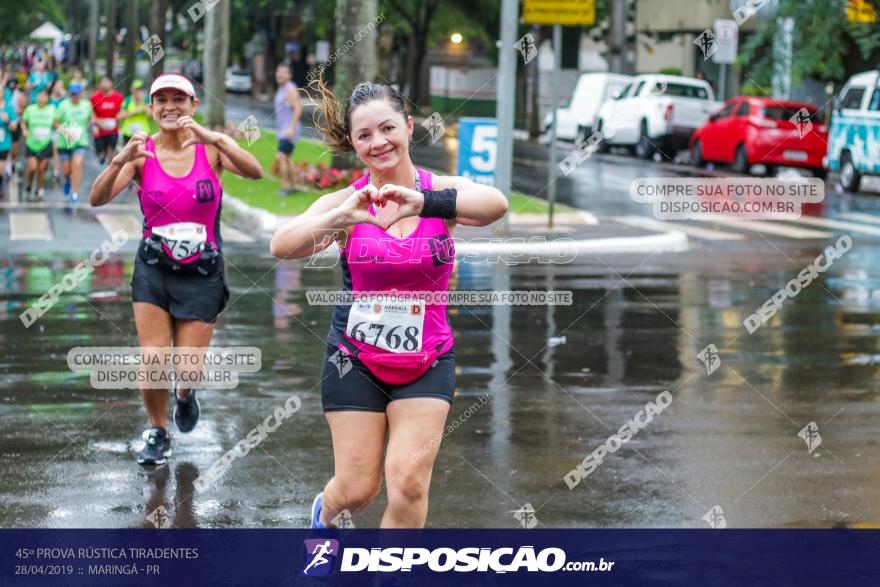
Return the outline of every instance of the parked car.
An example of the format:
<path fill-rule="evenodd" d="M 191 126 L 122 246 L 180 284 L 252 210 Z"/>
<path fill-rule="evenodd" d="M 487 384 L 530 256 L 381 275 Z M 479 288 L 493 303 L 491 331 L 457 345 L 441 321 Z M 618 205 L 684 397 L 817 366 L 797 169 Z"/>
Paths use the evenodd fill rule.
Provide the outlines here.
<path fill-rule="evenodd" d="M 748 174 L 751 166 L 759 163 L 765 165 L 768 175 L 774 175 L 777 166 L 804 168 L 811 170 L 816 177 L 825 178 L 826 170 L 823 164 L 828 138 L 828 128 L 821 113 L 814 105 L 765 97 L 750 97 L 740 96 L 729 99 L 721 110 L 711 115 L 707 123 L 695 132 L 691 140 L 691 162 L 699 167 L 708 162 L 731 163 L 738 173 Z"/>
<path fill-rule="evenodd" d="M 615 95 L 633 78 L 627 75 L 606 73 L 586 73 L 580 75 L 568 105 L 563 108 L 557 108 L 557 137 L 561 139 L 583 141 L 592 133 L 592 127 L 598 109 L 605 100 Z M 548 112 L 544 117 L 543 126 L 544 132 L 548 131 L 552 122 L 552 112 Z"/>
<path fill-rule="evenodd" d="M 603 103 L 597 115 L 596 130 L 603 130 L 604 139 L 600 145 L 600 150 L 607 150 L 610 145 L 626 146 L 640 158 L 649 159 L 659 150 L 672 160 L 678 150 L 687 148 L 692 133 L 705 123 L 709 115 L 720 107 L 708 82 L 694 78 L 666 75 L 650 74 L 635 76 L 618 96 Z"/>
<path fill-rule="evenodd" d="M 839 171 L 840 181 L 846 191 L 857 192 L 863 175 L 880 175 L 880 93 L 880 71 L 870 71 L 855 75 L 847 82 L 835 101 L 834 108 L 831 118 L 827 155 L 829 170 Z"/>
<path fill-rule="evenodd" d="M 225 77 L 225 86 L 226 90 L 231 92 L 250 93 L 253 87 L 251 73 L 249 70 L 245 70 L 229 68 L 226 72 Z"/>

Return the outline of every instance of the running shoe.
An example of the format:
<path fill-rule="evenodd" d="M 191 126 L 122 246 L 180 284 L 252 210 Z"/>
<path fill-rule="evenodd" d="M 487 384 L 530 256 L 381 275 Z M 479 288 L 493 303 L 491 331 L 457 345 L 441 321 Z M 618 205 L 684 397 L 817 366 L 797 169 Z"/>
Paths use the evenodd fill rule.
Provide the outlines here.
<path fill-rule="evenodd" d="M 200 412 L 200 407 L 196 395 L 196 390 L 192 389 L 186 399 L 180 399 L 175 390 L 175 399 L 174 420 L 179 431 L 183 433 L 187 433 L 193 430 L 199 418 Z"/>
<path fill-rule="evenodd" d="M 163 428 L 159 427 L 154 427 L 147 430 L 143 433 L 143 438 L 145 442 L 143 449 L 137 455 L 137 462 L 142 465 L 160 465 L 166 463 L 168 458 L 172 454 L 170 434 Z"/>
<path fill-rule="evenodd" d="M 69 197 L 69 202 L 71 205 L 75 205 L 79 203 L 79 196 L 77 192 L 72 192 Z"/>
<path fill-rule="evenodd" d="M 43 201 L 45 196 L 45 190 L 44 188 L 40 188 L 37 192 L 37 200 L 39 201 Z"/>
<path fill-rule="evenodd" d="M 327 526 L 320 522 L 320 518 L 323 502 L 323 491 L 322 493 L 317 494 L 313 502 L 311 510 L 311 521 L 310 528 L 315 528 L 320 529 L 327 528 Z"/>
<path fill-rule="evenodd" d="M 64 183 L 63 190 L 64 197 L 65 196 L 69 196 L 71 192 L 71 183 L 70 179 L 66 179 Z"/>

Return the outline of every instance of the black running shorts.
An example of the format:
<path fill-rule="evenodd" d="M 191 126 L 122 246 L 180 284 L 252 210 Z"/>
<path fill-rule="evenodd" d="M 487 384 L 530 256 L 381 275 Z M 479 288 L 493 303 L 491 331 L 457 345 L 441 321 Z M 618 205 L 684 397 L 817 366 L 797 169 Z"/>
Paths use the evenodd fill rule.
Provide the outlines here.
<path fill-rule="evenodd" d="M 26 148 L 26 154 L 27 158 L 34 158 L 39 161 L 49 160 L 53 155 L 53 151 L 50 144 L 46 146 L 46 147 L 39 151 L 34 151 L 27 147 Z"/>
<path fill-rule="evenodd" d="M 451 404 L 456 383 L 454 349 L 449 350 L 438 358 L 436 364 L 418 379 L 406 385 L 389 385 L 376 378 L 361 361 L 338 350 L 337 345 L 328 343 L 323 366 L 321 388 L 323 411 L 356 411 L 385 412 L 388 403 L 394 400 L 410 398 L 438 398 Z"/>
<path fill-rule="evenodd" d="M 293 152 L 295 147 L 295 143 L 287 139 L 279 138 L 278 145 L 278 151 L 284 154 L 290 156 Z"/>
<path fill-rule="evenodd" d="M 118 140 L 118 134 L 114 133 L 115 134 L 110 134 L 94 137 L 94 147 L 100 156 L 108 149 L 112 148 L 115 150 Z"/>
<path fill-rule="evenodd" d="M 146 302 L 160 307 L 177 319 L 197 320 L 208 323 L 213 323 L 224 308 L 229 298 L 229 292 L 222 267 L 209 277 L 198 274 L 178 274 L 162 268 L 148 265 L 137 254 L 131 282 L 133 302 Z"/>

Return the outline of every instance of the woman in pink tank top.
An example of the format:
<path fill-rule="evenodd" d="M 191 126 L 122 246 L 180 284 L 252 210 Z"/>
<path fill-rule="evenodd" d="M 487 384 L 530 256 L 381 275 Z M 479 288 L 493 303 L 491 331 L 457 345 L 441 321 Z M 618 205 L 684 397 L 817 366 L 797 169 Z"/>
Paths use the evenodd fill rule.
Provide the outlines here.
<path fill-rule="evenodd" d="M 313 255 L 335 242 L 339 243 L 344 292 L 350 299 L 334 308 L 321 380 L 323 410 L 332 434 L 335 473 L 312 503 L 311 527 L 344 526 L 351 515 L 366 507 L 381 491 L 383 463 L 389 501 L 381 523 L 382 528 L 424 527 L 431 475 L 455 387 L 454 343 L 444 301 L 455 257 L 452 234 L 457 224 L 487 226 L 507 212 L 507 199 L 499 190 L 460 177 L 435 175 L 415 167 L 408 154 L 414 126 L 401 93 L 386 84 L 360 83 L 342 107 L 320 79 L 314 84 L 321 95 L 323 119 L 316 124 L 336 153 L 354 152 L 368 170 L 368 175 L 347 188 L 323 196 L 302 215 L 278 228 L 269 247 L 277 258 L 294 259 Z"/>
<path fill-rule="evenodd" d="M 259 161 L 228 136 L 207 130 L 192 119 L 199 102 L 191 82 L 182 75 L 168 74 L 157 77 L 151 86 L 149 110 L 160 130 L 156 135 L 137 132 L 94 182 L 90 197 L 92 206 L 101 206 L 112 200 L 134 180 L 139 187 L 138 196 L 144 216 L 143 231 L 131 283 L 134 316 L 141 347 L 192 347 L 202 349 L 210 345 L 216 319 L 228 300 L 219 226 L 222 194 L 221 174 L 225 170 L 255 180 L 263 176 Z M 170 435 L 167 430 L 168 386 L 152 377 L 141 383 L 141 394 L 149 419 L 149 428 L 144 434 L 145 446 L 136 456 L 141 465 L 162 465 L 171 453 Z M 195 388 L 183 381 L 197 381 L 203 352 L 187 351 L 182 358 L 186 368 L 175 368 L 181 379 L 176 386 L 174 420 L 180 432 L 189 432 L 196 425 L 200 411 Z"/>

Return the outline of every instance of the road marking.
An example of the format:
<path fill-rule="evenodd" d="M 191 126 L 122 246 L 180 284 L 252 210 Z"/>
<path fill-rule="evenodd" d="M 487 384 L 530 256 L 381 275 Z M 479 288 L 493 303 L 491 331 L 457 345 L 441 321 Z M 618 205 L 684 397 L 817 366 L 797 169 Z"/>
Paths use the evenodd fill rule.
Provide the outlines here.
<path fill-rule="evenodd" d="M 15 213 L 10 213 L 10 240 L 44 240 L 48 241 L 53 239 L 50 221 L 48 215 L 44 212 L 17 212 Z"/>
<path fill-rule="evenodd" d="M 49 209 L 68 209 L 72 206 L 66 202 L 57 201 L 49 202 L 18 202 L 12 201 L 8 202 L 4 201 L 0 203 L 0 209 L 38 209 L 42 210 Z M 108 204 L 101 207 L 101 210 L 140 211 L 139 205 L 120 204 Z M 87 201 L 78 205 L 80 211 L 91 211 Z"/>
<path fill-rule="evenodd" d="M 249 243 L 256 242 L 254 238 L 232 227 L 221 221 L 220 226 L 222 236 L 224 242 L 240 242 Z"/>
<path fill-rule="evenodd" d="M 117 231 L 122 230 L 127 234 L 127 238 L 131 239 L 140 240 L 142 232 L 142 224 L 134 215 L 128 214 L 111 214 L 99 213 L 95 215 L 109 235 L 114 235 Z"/>
<path fill-rule="evenodd" d="M 880 236 L 880 227 L 861 224 L 825 218 L 806 216 L 801 216 L 800 218 L 790 221 L 799 223 L 846 231 L 859 232 L 876 236 Z"/>
<path fill-rule="evenodd" d="M 874 224 L 880 224 L 880 216 L 862 213 L 847 213 L 843 214 L 839 214 L 840 218 L 847 219 L 855 221 L 864 222 Z"/>
<path fill-rule="evenodd" d="M 740 234 L 701 228 L 679 223 L 658 221 L 649 218 L 634 216 L 628 216 L 624 217 L 613 217 L 612 220 L 623 224 L 660 232 L 666 232 L 670 230 L 676 230 L 695 237 L 708 240 L 742 240 L 746 237 Z"/>
<path fill-rule="evenodd" d="M 711 222 L 743 230 L 748 230 L 756 232 L 776 235 L 796 239 L 824 239 L 832 237 L 830 233 L 794 227 L 782 224 L 766 221 L 755 221 L 736 219 L 732 219 L 718 215 L 713 215 L 708 214 L 692 217 L 691 220 L 703 222 Z"/>

